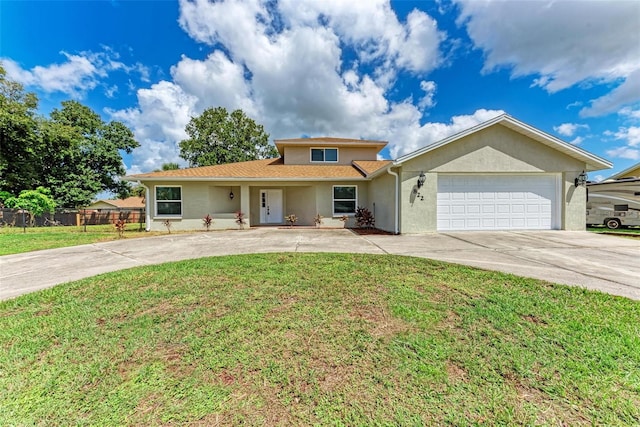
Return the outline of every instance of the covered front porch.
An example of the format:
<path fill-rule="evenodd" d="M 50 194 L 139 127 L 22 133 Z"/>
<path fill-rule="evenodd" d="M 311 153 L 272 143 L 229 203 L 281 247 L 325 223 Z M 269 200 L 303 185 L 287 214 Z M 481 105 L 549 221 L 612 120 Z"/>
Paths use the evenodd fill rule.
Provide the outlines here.
<path fill-rule="evenodd" d="M 196 230 L 205 228 L 203 218 L 208 214 L 214 219 L 209 229 L 236 229 L 240 227 L 237 221 L 239 212 L 243 212 L 244 228 L 259 226 L 282 225 L 287 224 L 286 217 L 292 214 L 297 217 L 296 226 L 315 226 L 315 219 L 318 214 L 323 218 L 320 227 L 334 228 L 353 225 L 352 213 L 356 206 L 367 204 L 367 183 L 359 182 L 330 181 L 322 182 L 313 181 L 303 182 L 238 182 L 222 181 L 224 182 L 161 184 L 152 187 L 157 191 L 150 191 L 151 198 L 155 196 L 159 189 L 171 188 L 174 200 L 167 202 L 160 200 L 150 200 L 151 214 L 151 229 L 158 230 L 164 229 L 166 221 L 170 221 L 172 230 Z M 158 210 L 166 203 L 170 203 L 175 212 L 168 215 L 158 214 Z M 346 224 L 342 219 L 345 214 L 348 218 Z"/>

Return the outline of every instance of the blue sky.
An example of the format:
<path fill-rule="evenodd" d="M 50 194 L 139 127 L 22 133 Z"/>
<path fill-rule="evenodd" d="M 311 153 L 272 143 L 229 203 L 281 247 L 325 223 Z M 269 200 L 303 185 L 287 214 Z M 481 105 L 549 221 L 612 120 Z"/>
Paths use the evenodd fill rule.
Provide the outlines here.
<path fill-rule="evenodd" d="M 142 146 L 124 159 L 129 173 L 148 172 L 166 162 L 179 161 L 177 143 L 185 137 L 184 128 L 189 118 L 210 107 L 240 108 L 265 127 L 273 139 L 310 135 L 380 139 L 390 141 L 382 156 L 393 159 L 504 112 L 615 163 L 613 169 L 590 174 L 592 178 L 605 177 L 640 162 L 640 0 L 481 1 L 477 0 L 405 1 L 273 0 L 177 1 L 0 1 L 0 59 L 9 76 L 40 96 L 40 113 L 47 114 L 65 99 L 76 99 L 94 109 L 106 120 L 120 120 L 132 129 Z"/>

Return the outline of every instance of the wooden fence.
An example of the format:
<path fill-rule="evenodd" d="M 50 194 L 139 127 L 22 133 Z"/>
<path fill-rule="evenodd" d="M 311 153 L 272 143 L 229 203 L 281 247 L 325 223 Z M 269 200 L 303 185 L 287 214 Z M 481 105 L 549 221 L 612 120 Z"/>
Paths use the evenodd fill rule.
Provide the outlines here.
<path fill-rule="evenodd" d="M 0 211 L 0 226 L 28 227 L 35 226 L 74 226 L 114 224 L 117 220 L 123 220 L 128 223 L 137 223 L 141 225 L 145 223 L 145 209 L 112 209 L 86 210 L 82 209 L 78 210 L 59 210 L 52 214 L 45 214 L 35 217 L 32 224 L 28 212 L 16 209 L 1 208 Z"/>

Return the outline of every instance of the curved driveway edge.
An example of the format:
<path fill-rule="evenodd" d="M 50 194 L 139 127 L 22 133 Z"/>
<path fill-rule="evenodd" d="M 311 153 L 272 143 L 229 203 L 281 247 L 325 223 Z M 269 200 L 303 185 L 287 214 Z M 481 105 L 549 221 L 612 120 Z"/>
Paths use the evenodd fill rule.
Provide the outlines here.
<path fill-rule="evenodd" d="M 440 260 L 592 289 L 640 300 L 640 240 L 582 232 L 549 231 L 521 232 L 480 232 L 436 233 L 421 235 L 377 235 L 359 236 L 349 230 L 257 228 L 243 231 L 203 232 L 121 240 L 5 256 L 0 257 L 0 300 L 6 299 L 66 282 L 132 267 L 209 256 L 274 252 L 338 252 L 406 255 Z"/>

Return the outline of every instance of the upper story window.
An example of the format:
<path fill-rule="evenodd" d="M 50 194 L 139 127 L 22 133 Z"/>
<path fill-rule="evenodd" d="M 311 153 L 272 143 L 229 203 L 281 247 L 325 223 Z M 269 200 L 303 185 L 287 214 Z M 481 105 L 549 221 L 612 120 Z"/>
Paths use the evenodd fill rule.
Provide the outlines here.
<path fill-rule="evenodd" d="M 311 148 L 311 162 L 338 162 L 338 148 Z"/>
<path fill-rule="evenodd" d="M 155 188 L 156 216 L 182 216 L 182 209 L 181 186 L 156 186 Z"/>

